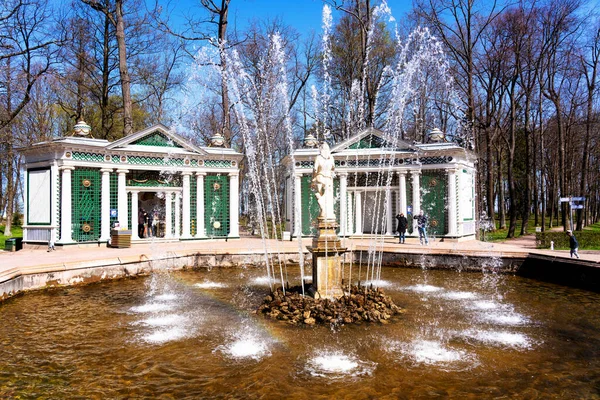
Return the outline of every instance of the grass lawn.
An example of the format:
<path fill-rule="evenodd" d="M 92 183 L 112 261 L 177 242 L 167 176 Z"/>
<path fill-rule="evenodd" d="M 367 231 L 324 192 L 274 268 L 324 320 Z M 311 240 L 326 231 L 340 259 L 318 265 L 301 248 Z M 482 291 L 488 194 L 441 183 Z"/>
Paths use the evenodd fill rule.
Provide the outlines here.
<path fill-rule="evenodd" d="M 485 241 L 490 242 L 505 241 L 509 229 L 498 229 L 493 232 L 487 232 L 485 235 Z M 586 231 L 600 232 L 600 223 L 596 223 L 582 228 Z M 535 234 L 535 227 L 534 220 L 530 219 L 528 223 L 528 230 L 529 234 Z M 522 220 L 518 220 L 516 225 L 515 234 L 515 238 L 520 237 L 520 232 L 522 224 Z M 600 250 L 600 244 L 596 245 L 586 246 L 585 249 L 590 250 Z M 562 248 L 555 247 L 558 249 L 568 249 L 568 247 Z M 575 232 L 575 236 L 577 236 L 577 232 Z M 554 225 L 553 228 L 557 226 Z M 498 223 L 495 224 L 498 226 Z"/>
<path fill-rule="evenodd" d="M 5 225 L 0 225 L 0 249 L 4 250 L 5 246 L 5 241 L 9 238 L 4 235 L 4 233 Z M 12 238 L 18 238 L 23 236 L 22 228 L 19 226 L 14 226 L 11 228 L 12 234 Z"/>
<path fill-rule="evenodd" d="M 492 232 L 485 232 L 485 241 L 493 242 L 506 240 L 508 232 L 508 228 L 504 229 L 497 229 Z M 516 238 L 522 236 L 520 235 L 522 224 L 522 219 L 518 219 L 516 225 L 514 236 Z M 528 222 L 528 233 L 535 233 L 535 225 L 534 220 L 532 217 Z M 500 226 L 498 220 L 496 220 L 496 227 Z M 507 227 L 509 222 L 507 219 Z"/>
<path fill-rule="evenodd" d="M 497 229 L 493 232 L 486 232 L 485 237 L 485 241 L 493 242 L 506 240 L 508 232 L 508 228 L 506 229 Z M 600 232 L 600 223 L 596 223 L 582 228 L 585 230 L 591 230 L 596 232 Z M 528 222 L 528 234 L 535 234 L 535 227 L 534 220 L 532 217 Z M 522 220 L 518 219 L 517 221 L 514 238 L 521 237 L 520 232 L 521 232 Z M 500 224 L 496 221 L 496 227 Z M 550 229 L 548 225 L 546 229 Z M 554 224 L 553 227 L 557 227 Z M 507 224 L 508 226 L 508 219 Z"/>

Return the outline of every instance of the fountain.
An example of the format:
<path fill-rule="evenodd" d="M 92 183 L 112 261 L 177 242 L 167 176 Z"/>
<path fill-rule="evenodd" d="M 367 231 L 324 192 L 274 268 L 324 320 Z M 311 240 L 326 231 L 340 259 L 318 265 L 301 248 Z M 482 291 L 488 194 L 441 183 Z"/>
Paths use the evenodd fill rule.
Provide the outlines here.
<path fill-rule="evenodd" d="M 227 75 L 249 160 L 249 189 L 256 200 L 258 230 L 264 243 L 265 271 L 246 265 L 240 268 L 209 268 L 168 273 L 164 267 L 150 277 L 44 291 L 14 298 L 0 305 L 0 397 L 111 398 L 242 398 L 318 397 L 323 398 L 480 398 L 503 397 L 552 398 L 558 393 L 564 398 L 596 398 L 599 380 L 600 294 L 512 277 L 501 277 L 486 266 L 481 274 L 385 267 L 380 260 L 383 235 L 374 235 L 364 270 L 361 263 L 344 271 L 343 255 L 347 255 L 343 240 L 336 233 L 332 183 L 334 161 L 325 142 L 321 142 L 321 160 L 315 163 L 313 181 L 320 212 L 317 221 L 318 231 L 310 249 L 313 259 L 312 281 L 315 297 L 305 296 L 304 242 L 297 238 L 300 264 L 288 264 L 275 248 L 267 248 L 266 238 L 277 235 L 275 226 L 281 221 L 274 179 L 277 165 L 266 150 L 270 144 L 264 112 L 287 108 L 285 84 L 272 85 L 271 97 L 264 98 L 248 80 L 236 54 L 228 54 Z M 397 102 L 393 106 L 388 130 L 401 125 L 408 83 L 419 68 L 411 64 L 407 75 L 391 70 Z M 281 52 L 274 35 L 270 58 L 264 62 L 265 77 L 275 81 L 282 68 Z M 262 109 L 250 109 L 243 97 L 249 95 L 264 100 Z M 293 142 L 288 114 L 277 114 L 284 122 L 289 148 Z M 383 187 L 390 187 L 389 175 L 382 173 L 375 178 Z M 403 313 L 394 303 L 401 304 L 409 311 Z M 394 320 L 393 315 L 402 313 L 402 321 Z M 322 102 L 329 103 L 327 87 Z M 398 137 L 388 137 L 390 143 L 397 143 Z M 307 136 L 313 146 L 318 139 Z"/>
<path fill-rule="evenodd" d="M 487 285 L 482 274 L 435 270 L 383 268 L 388 296 L 408 310 L 398 322 L 339 326 L 326 324 L 295 326 L 254 314 L 263 297 L 272 295 L 260 269 L 246 268 L 200 268 L 196 270 L 154 274 L 148 277 L 29 293 L 0 304 L 0 398 L 80 397 L 119 398 L 193 397 L 200 398 L 278 398 L 288 396 L 335 398 L 429 398 L 435 396 L 450 398 L 528 397 L 551 398 L 560 393 L 563 398 L 595 398 L 598 379 L 594 372 L 600 369 L 597 344 L 600 340 L 600 294 L 506 275 L 496 286 Z M 299 276 L 299 265 L 289 267 L 291 276 Z"/>

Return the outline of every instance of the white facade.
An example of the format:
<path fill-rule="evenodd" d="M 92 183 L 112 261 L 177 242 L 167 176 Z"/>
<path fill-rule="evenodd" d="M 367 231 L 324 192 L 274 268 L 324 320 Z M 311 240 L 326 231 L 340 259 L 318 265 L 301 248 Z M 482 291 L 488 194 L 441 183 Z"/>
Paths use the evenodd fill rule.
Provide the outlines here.
<path fill-rule="evenodd" d="M 360 236 L 374 234 L 393 235 L 396 229 L 396 215 L 401 212 L 409 219 L 409 235 L 416 236 L 416 221 L 412 218 L 422 210 L 429 220 L 428 234 L 451 239 L 473 238 L 475 234 L 475 154 L 453 143 L 441 142 L 422 144 L 412 144 L 395 139 L 376 129 L 368 128 L 347 140 L 332 147 L 331 151 L 335 159 L 337 214 L 340 236 Z M 312 222 L 314 218 L 315 202 L 310 186 L 312 175 L 313 162 L 318 152 L 318 148 L 301 148 L 285 158 L 288 174 L 286 181 L 286 229 L 294 236 L 309 236 L 313 234 Z"/>

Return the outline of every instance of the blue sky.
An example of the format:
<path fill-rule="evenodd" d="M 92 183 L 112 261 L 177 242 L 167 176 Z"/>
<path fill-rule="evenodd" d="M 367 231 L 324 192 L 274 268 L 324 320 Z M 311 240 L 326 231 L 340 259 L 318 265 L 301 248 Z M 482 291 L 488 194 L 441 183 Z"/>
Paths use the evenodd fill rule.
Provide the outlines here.
<path fill-rule="evenodd" d="M 229 14 L 229 21 L 239 29 L 243 30 L 251 20 L 256 19 L 263 20 L 263 19 L 280 17 L 283 22 L 293 27 L 302 34 L 308 33 L 312 29 L 317 33 L 321 33 L 323 1 L 319 0 L 231 0 Z M 175 20 L 182 15 L 190 12 L 189 10 L 200 2 L 196 0 L 171 0 L 170 7 L 175 7 L 170 19 Z M 392 9 L 392 13 L 396 19 L 400 19 L 404 14 L 412 8 L 412 0 L 388 0 L 388 6 Z M 333 16 L 335 23 L 336 17 L 335 12 Z"/>

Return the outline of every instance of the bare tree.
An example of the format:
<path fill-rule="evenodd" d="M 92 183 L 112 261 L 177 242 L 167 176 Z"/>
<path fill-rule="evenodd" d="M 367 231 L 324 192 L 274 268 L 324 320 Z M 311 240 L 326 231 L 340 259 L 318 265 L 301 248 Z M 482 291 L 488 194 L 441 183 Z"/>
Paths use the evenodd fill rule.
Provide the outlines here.
<path fill-rule="evenodd" d="M 26 2 L 19 0 L 12 0 L 0 3 L 0 77 L 0 148 L 3 153 L 0 176 L 1 192 L 0 199 L 0 215 L 4 210 L 6 215 L 5 236 L 12 236 L 12 219 L 16 201 L 19 175 L 19 159 L 14 150 L 14 139 L 17 133 L 16 122 L 20 114 L 31 100 L 32 92 L 38 82 L 49 70 L 54 61 L 60 38 L 50 32 L 51 26 L 51 14 L 44 0 Z"/>
<path fill-rule="evenodd" d="M 124 124 L 123 131 L 123 135 L 126 136 L 133 132 L 132 102 L 131 91 L 131 80 L 127 64 L 127 51 L 125 33 L 125 26 L 123 6 L 124 0 L 115 0 L 114 4 L 107 0 L 103 4 L 97 0 L 80 0 L 104 15 L 116 29 L 116 36 L 118 47 L 119 63 L 120 79 L 122 92 L 123 108 L 123 118 Z"/>
<path fill-rule="evenodd" d="M 157 10 L 155 18 L 158 25 L 161 29 L 189 44 L 196 43 L 200 41 L 208 42 L 214 44 L 219 50 L 220 67 L 223 72 L 227 67 L 226 50 L 232 45 L 228 43 L 228 23 L 229 7 L 231 0 L 200 0 L 200 5 L 205 14 L 205 18 L 199 19 L 195 17 L 187 17 L 187 23 L 185 28 L 181 31 L 174 29 L 170 24 L 168 17 L 170 11 L 168 10 L 161 15 L 162 9 L 157 1 L 155 9 Z M 220 85 L 221 111 L 221 122 L 220 131 L 228 145 L 232 145 L 231 108 L 229 92 L 226 80 L 223 73 Z M 216 26 L 216 41 L 213 31 L 206 26 Z M 188 50 L 189 54 L 193 56 L 192 50 Z"/>
<path fill-rule="evenodd" d="M 573 39 L 579 28 L 578 20 L 575 14 L 579 7 L 579 0 L 554 0 L 541 10 L 542 25 L 542 51 L 547 57 L 544 64 L 543 85 L 543 95 L 553 103 L 555 110 L 558 144 L 558 176 L 560 195 L 567 196 L 567 179 L 565 171 L 565 159 L 566 145 L 564 103 L 563 105 L 564 90 L 568 80 L 568 71 L 572 57 Z M 566 229 L 566 203 L 561 203 L 562 226 Z"/>
<path fill-rule="evenodd" d="M 582 155 L 581 166 L 581 177 L 579 189 L 579 196 L 585 196 L 588 188 L 588 174 L 593 124 L 596 116 L 594 112 L 594 98 L 597 94 L 598 74 L 598 70 L 600 66 L 600 24 L 598 21 L 591 31 L 587 43 L 583 46 L 583 50 L 579 57 L 580 67 L 585 77 L 586 89 L 587 88 L 585 122 L 585 132 Z M 578 210 L 577 215 L 577 230 L 581 230 L 583 226 L 582 210 Z M 586 212 L 589 208 L 589 200 L 586 204 Z"/>

